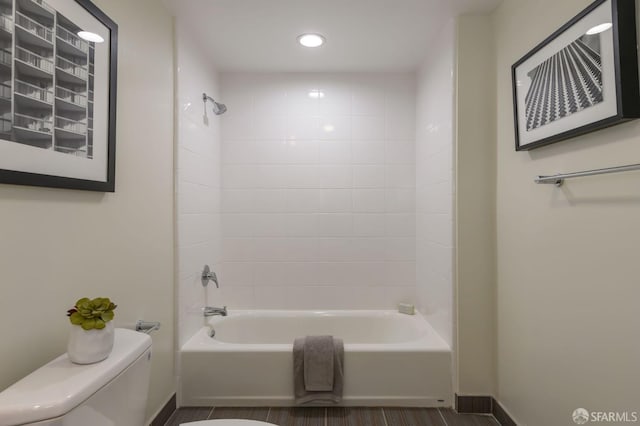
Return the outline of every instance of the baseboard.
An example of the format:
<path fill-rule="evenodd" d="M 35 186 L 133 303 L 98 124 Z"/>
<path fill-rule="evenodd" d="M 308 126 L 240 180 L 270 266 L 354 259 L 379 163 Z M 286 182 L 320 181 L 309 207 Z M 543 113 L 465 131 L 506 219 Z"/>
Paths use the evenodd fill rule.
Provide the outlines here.
<path fill-rule="evenodd" d="M 455 399 L 456 400 L 455 407 L 457 412 L 463 414 L 492 414 L 492 408 L 493 398 L 489 396 L 464 396 L 455 394 Z"/>
<path fill-rule="evenodd" d="M 176 399 L 176 395 L 175 392 L 167 402 L 160 410 L 151 422 L 149 426 L 164 426 L 176 409 L 177 408 Z"/>
<path fill-rule="evenodd" d="M 503 426 L 517 426 L 516 422 L 512 419 L 500 404 L 493 398 L 493 410 L 492 412 L 497 421 Z"/>
<path fill-rule="evenodd" d="M 502 426 L 518 426 L 494 397 L 488 396 L 465 396 L 455 394 L 455 408 L 458 413 L 465 414 L 492 414 Z"/>

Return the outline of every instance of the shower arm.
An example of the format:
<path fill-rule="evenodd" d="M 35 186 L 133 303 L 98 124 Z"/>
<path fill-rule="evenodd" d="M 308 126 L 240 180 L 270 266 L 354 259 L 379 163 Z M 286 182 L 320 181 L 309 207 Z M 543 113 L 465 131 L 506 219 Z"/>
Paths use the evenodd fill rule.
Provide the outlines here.
<path fill-rule="evenodd" d="M 211 97 L 207 95 L 205 94 L 207 93 L 203 93 L 202 98 L 205 103 L 208 101 L 206 100 L 212 101 L 210 102 L 215 102 L 215 100 Z"/>

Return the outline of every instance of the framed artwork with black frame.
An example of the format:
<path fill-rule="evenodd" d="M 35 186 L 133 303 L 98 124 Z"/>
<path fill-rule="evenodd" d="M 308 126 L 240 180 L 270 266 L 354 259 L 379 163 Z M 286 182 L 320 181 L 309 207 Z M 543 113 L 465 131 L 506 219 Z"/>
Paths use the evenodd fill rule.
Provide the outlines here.
<path fill-rule="evenodd" d="M 117 68 L 117 25 L 89 0 L 0 0 L 0 182 L 14 184 L 111 192 L 115 190 L 116 72 Z"/>
<path fill-rule="evenodd" d="M 636 35 L 635 0 L 598 0 L 585 9 L 519 60 L 512 67 L 512 73 L 516 150 L 528 150 L 570 138 L 640 117 L 640 97 Z"/>

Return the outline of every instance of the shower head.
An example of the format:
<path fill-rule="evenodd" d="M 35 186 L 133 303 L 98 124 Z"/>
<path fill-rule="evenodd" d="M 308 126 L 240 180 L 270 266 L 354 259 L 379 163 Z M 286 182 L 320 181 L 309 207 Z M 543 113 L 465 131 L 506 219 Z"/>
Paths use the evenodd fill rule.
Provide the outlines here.
<path fill-rule="evenodd" d="M 203 93 L 202 97 L 205 105 L 207 101 L 211 101 L 212 105 L 212 109 L 215 115 L 220 115 L 224 114 L 227 110 L 227 108 L 225 104 L 219 103 L 215 101 L 212 97 L 206 95 L 206 93 Z"/>

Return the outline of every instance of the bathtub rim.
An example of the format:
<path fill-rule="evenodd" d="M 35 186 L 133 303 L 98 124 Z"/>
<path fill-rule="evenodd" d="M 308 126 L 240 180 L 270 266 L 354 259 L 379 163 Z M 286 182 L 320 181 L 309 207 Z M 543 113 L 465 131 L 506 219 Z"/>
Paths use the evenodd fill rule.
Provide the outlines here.
<path fill-rule="evenodd" d="M 249 351 L 256 352 L 292 352 L 293 343 L 235 343 L 223 342 L 209 336 L 209 331 L 217 324 L 231 317 L 261 317 L 268 316 L 296 318 L 302 316 L 346 316 L 365 317 L 369 316 L 382 317 L 399 317 L 413 321 L 419 321 L 421 326 L 428 330 L 426 335 L 414 340 L 398 343 L 344 343 L 345 351 L 356 352 L 418 352 L 425 351 L 432 352 L 451 353 L 452 349 L 430 324 L 423 314 L 416 310 L 415 315 L 402 314 L 395 310 L 297 310 L 275 309 L 236 309 L 230 310 L 227 317 L 217 316 L 208 318 L 203 326 L 180 347 L 180 352 L 206 352 L 210 351 L 239 352 Z"/>

